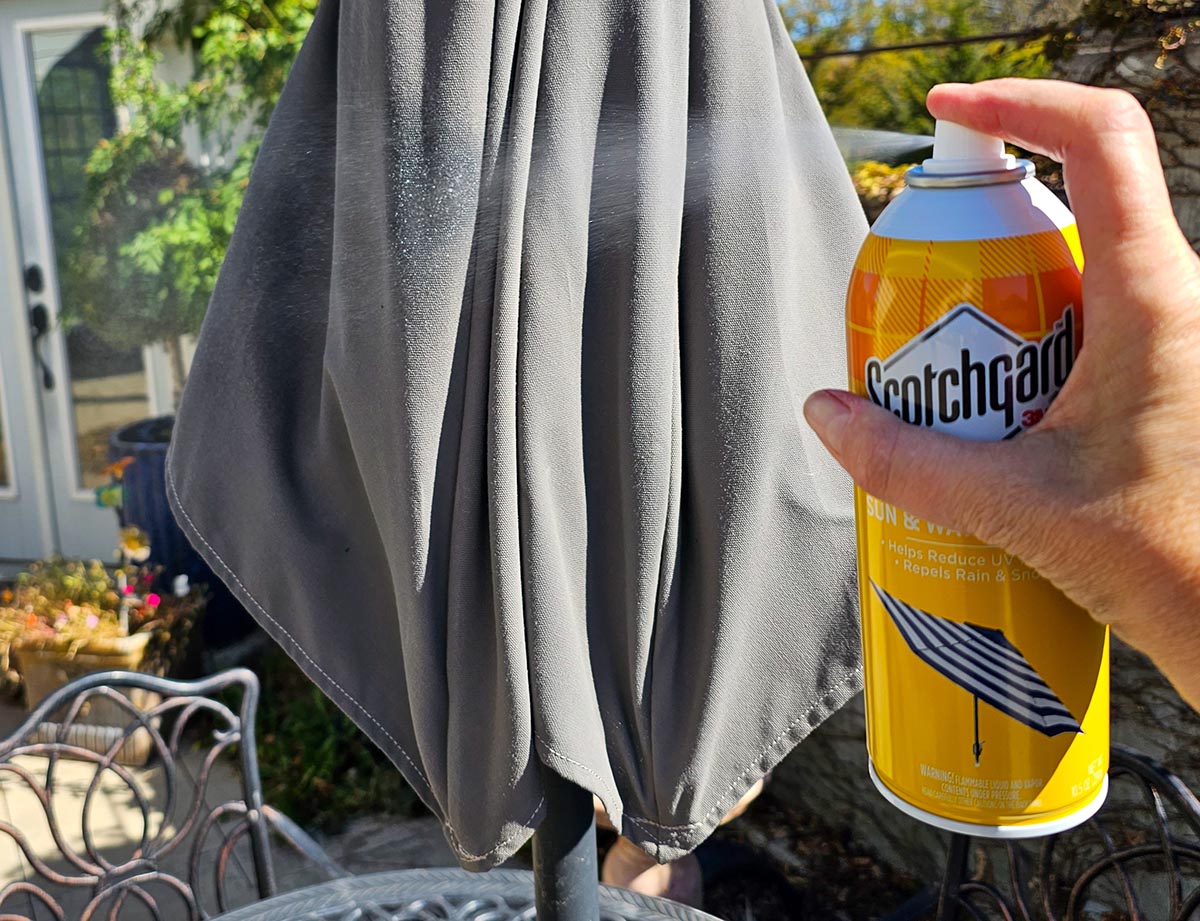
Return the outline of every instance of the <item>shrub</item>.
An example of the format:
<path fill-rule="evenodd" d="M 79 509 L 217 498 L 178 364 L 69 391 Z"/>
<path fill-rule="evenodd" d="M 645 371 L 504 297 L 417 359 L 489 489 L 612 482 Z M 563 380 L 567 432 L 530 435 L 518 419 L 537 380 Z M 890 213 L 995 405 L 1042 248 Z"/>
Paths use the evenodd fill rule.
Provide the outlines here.
<path fill-rule="evenodd" d="M 278 647 L 271 647 L 257 667 L 264 688 L 258 716 L 258 753 L 265 800 L 302 824 L 326 831 L 338 831 L 349 819 L 365 814 L 417 815 L 424 811 L 418 798 L 387 758 L 301 671 Z"/>
<path fill-rule="evenodd" d="M 865 161 L 855 166 L 851 172 L 852 180 L 869 222 L 873 223 L 889 202 L 904 188 L 904 175 L 909 166 L 905 165 L 892 166 L 887 164 L 873 161 Z"/>

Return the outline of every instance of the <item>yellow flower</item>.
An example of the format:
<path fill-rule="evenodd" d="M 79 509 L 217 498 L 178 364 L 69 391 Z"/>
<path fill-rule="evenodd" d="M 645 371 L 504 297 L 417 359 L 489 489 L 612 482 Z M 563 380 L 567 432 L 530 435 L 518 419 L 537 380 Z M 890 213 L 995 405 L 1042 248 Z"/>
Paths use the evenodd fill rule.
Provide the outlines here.
<path fill-rule="evenodd" d="M 120 538 L 120 552 L 131 561 L 137 563 L 143 562 L 150 556 L 150 547 L 147 535 L 139 528 L 134 526 L 121 529 Z"/>

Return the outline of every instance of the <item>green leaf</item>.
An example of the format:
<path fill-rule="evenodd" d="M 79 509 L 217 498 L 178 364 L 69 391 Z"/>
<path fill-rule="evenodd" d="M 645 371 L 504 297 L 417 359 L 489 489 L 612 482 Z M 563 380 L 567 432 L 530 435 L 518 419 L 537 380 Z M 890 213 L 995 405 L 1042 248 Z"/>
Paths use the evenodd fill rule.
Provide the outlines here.
<path fill-rule="evenodd" d="M 110 483 L 95 489 L 96 503 L 98 507 L 119 508 L 123 505 L 123 486 L 119 483 Z"/>
<path fill-rule="evenodd" d="M 108 32 L 107 43 L 113 66 L 108 88 L 114 104 L 128 114 L 126 125 L 116 136 L 101 141 L 85 160 L 84 197 L 63 263 L 64 323 L 87 326 L 104 340 L 122 347 L 142 345 L 198 331 L 240 210 L 249 174 L 270 114 L 311 21 L 318 0 L 181 0 L 169 5 L 152 0 L 113 0 L 117 27 Z M 190 45 L 195 68 L 183 83 L 161 79 L 162 49 L 171 41 Z M 185 156 L 190 131 L 200 132 L 201 148 L 224 155 L 223 165 L 201 168 Z M 146 22 L 151 41 L 127 27 L 132 22 Z"/>

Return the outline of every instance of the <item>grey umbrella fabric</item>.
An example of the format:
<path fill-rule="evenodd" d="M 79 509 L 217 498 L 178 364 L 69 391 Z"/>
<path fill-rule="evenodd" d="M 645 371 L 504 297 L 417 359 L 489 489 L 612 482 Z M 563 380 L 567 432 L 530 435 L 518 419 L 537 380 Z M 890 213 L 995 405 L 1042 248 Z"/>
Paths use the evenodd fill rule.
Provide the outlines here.
<path fill-rule="evenodd" d="M 845 380 L 842 311 L 845 283 L 866 227 L 837 150 L 772 0 L 324 0 L 269 128 L 199 342 L 168 459 L 168 495 L 186 533 L 268 631 L 391 758 L 438 817 L 464 867 L 486 870 L 515 852 L 543 819 L 542 765 L 597 793 L 620 830 L 663 861 L 695 848 L 750 786 L 860 687 L 850 487 L 800 417 L 805 395 Z"/>

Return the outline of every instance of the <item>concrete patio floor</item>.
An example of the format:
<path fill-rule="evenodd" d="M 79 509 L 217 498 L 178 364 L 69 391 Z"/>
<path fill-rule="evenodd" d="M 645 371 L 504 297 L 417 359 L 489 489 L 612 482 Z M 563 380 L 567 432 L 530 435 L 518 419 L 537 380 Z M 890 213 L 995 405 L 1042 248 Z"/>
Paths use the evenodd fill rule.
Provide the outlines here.
<path fill-rule="evenodd" d="M 60 760 L 55 765 L 49 805 L 65 846 L 87 860 L 89 852 L 115 865 L 129 858 L 147 830 L 152 837 L 165 827 L 168 840 L 191 807 L 206 750 L 198 746 L 181 757 L 175 808 L 166 815 L 166 776 L 160 764 L 128 769 L 138 793 L 114 771 L 105 771 L 92 795 L 87 794 L 96 772 L 87 762 Z M 355 874 L 405 868 L 456 865 L 437 820 L 370 817 L 351 822 L 343 833 L 317 840 L 336 862 Z M 11 771 L 0 772 L 0 821 L 25 839 L 28 851 L 58 872 L 71 872 L 52 836 L 45 807 L 28 783 Z M 241 799 L 241 786 L 235 759 L 223 756 L 215 764 L 201 797 L 203 814 L 220 803 Z M 0 889 L 22 880 L 45 885 L 11 833 L 0 827 Z M 248 841 L 244 839 L 235 847 L 228 877 L 229 908 L 257 900 Z M 273 853 L 280 892 L 320 882 L 320 872 L 277 841 Z M 200 896 L 214 914 L 217 906 L 211 880 L 223 836 L 214 833 L 200 850 L 203 871 Z M 13 911 L 37 921 L 54 917 L 51 912 L 26 893 L 12 893 L 0 907 L 0 914 Z M 191 835 L 162 861 L 164 871 L 187 879 L 192 845 Z M 88 890 L 50 887 L 69 918 L 78 917 L 88 901 Z M 0 704 L 0 738 L 9 735 L 26 717 L 22 707 Z M 14 761 L 40 783 L 46 782 L 48 759 L 24 755 Z M 145 814 L 137 802 L 139 793 L 146 804 Z M 85 824 L 91 838 L 90 850 L 84 836 Z M 164 905 L 164 917 L 175 917 Z"/>

